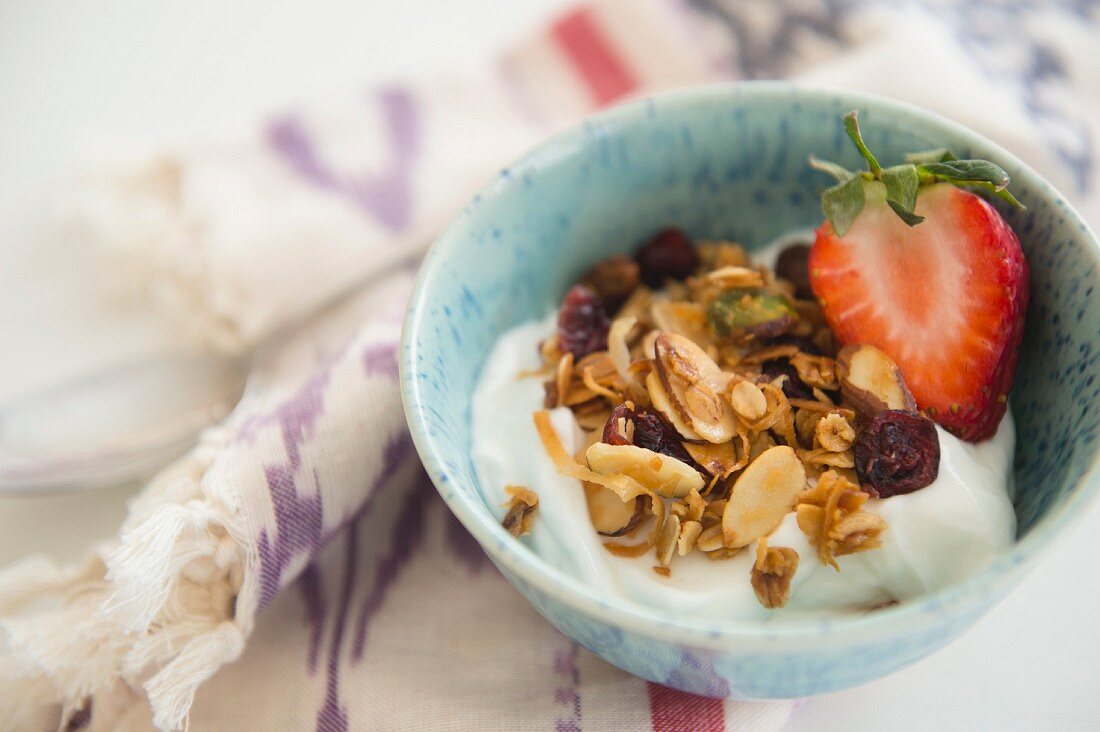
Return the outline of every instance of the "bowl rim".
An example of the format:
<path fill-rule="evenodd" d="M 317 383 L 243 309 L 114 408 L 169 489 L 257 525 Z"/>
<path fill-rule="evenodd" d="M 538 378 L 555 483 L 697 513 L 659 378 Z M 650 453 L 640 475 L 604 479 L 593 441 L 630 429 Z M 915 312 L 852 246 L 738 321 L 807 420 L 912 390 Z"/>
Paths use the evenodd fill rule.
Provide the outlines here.
<path fill-rule="evenodd" d="M 754 640 L 772 643 L 792 639 L 842 642 L 859 641 L 909 633 L 941 623 L 945 616 L 964 615 L 997 599 L 1024 576 L 1064 538 L 1100 494 L 1100 447 L 1062 505 L 1043 517 L 1024 538 L 979 573 L 956 584 L 913 600 L 870 613 L 841 617 L 798 617 L 776 622 L 722 618 L 673 617 L 668 613 L 632 600 L 606 594 L 555 567 L 505 532 L 480 500 L 477 491 L 458 491 L 449 487 L 457 478 L 447 466 L 445 451 L 427 428 L 428 412 L 422 378 L 415 367 L 420 350 L 416 335 L 423 330 L 432 282 L 441 275 L 445 261 L 461 247 L 460 224 L 470 209 L 466 206 L 435 239 L 417 275 L 404 322 L 401 340 L 400 383 L 405 414 L 417 451 L 434 485 L 447 505 L 498 566 L 572 610 L 618 628 L 662 641 L 715 649 Z M 841 101 L 843 106 L 882 108 L 944 128 L 975 149 L 982 149 L 1062 210 L 1069 226 L 1078 229 L 1095 263 L 1100 265 L 1100 243 L 1080 215 L 1050 183 L 1020 159 L 978 133 L 936 113 L 887 97 L 832 86 L 780 81 L 743 81 L 697 86 L 645 97 L 603 110 L 543 140 L 480 188 L 471 200 L 486 199 L 516 181 L 509 171 L 552 162 L 562 156 L 556 151 L 573 149 L 582 144 L 587 125 L 625 125 L 662 109 L 750 97 L 761 101 L 803 99 Z"/>

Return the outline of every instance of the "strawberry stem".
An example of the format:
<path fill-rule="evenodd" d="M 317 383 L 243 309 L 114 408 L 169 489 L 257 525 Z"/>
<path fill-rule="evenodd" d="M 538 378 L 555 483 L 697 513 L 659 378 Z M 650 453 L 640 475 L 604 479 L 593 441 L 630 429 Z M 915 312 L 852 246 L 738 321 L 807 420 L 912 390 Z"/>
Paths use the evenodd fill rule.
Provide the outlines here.
<path fill-rule="evenodd" d="M 822 192 L 822 210 L 838 236 L 844 236 L 868 201 L 864 186 L 879 181 L 885 188 L 885 201 L 907 225 L 916 226 L 925 218 L 914 213 L 919 189 L 937 183 L 946 183 L 963 188 L 977 188 L 997 197 L 1018 208 L 1025 208 L 1007 189 L 1009 178 L 1008 173 L 995 164 L 984 160 L 958 159 L 945 148 L 908 154 L 904 164 L 883 168 L 863 140 L 856 110 L 843 116 L 844 129 L 868 165 L 869 170 L 855 173 L 835 163 L 810 156 L 809 165 L 815 169 L 830 174 L 838 183 Z"/>
<path fill-rule="evenodd" d="M 874 178 L 878 179 L 881 175 L 882 169 L 877 160 L 867 147 L 862 137 L 858 122 L 857 111 L 853 110 L 843 117 L 843 124 L 846 132 L 868 164 L 869 169 Z"/>

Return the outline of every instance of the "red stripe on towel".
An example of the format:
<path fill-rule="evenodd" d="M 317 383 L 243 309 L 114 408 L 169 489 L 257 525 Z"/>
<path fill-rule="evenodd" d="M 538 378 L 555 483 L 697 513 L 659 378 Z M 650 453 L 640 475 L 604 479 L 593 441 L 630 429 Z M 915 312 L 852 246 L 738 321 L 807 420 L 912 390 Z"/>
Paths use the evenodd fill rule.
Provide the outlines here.
<path fill-rule="evenodd" d="M 589 9 L 580 8 L 564 16 L 551 26 L 550 35 L 574 66 L 588 88 L 597 105 L 602 106 L 634 90 L 639 84 L 624 61 L 610 43 Z"/>
<path fill-rule="evenodd" d="M 648 690 L 652 728 L 653 732 L 725 732 L 724 700 L 698 696 L 679 691 L 654 683 L 648 683 Z"/>

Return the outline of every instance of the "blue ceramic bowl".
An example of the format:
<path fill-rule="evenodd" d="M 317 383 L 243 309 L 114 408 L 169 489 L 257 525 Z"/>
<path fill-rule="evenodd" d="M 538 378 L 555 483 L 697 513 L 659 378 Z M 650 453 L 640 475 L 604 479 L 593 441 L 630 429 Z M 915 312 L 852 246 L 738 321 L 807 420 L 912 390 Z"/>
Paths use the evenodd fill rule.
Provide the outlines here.
<path fill-rule="evenodd" d="M 558 629 L 608 661 L 639 676 L 692 693 L 743 698 L 785 698 L 821 693 L 863 683 L 914 662 L 959 635 L 1011 589 L 1094 499 L 1100 486 L 1100 251 L 1093 234 L 1057 191 L 1017 158 L 979 135 L 940 117 L 891 100 L 833 90 L 767 82 L 701 88 L 640 101 L 608 111 L 548 140 L 493 180 L 466 207 L 434 245 L 420 273 L 405 324 L 401 373 L 406 412 L 417 449 L 444 500 L 514 586 Z M 478 483 L 470 458 L 470 397 L 487 353 L 498 336 L 514 325 L 549 312 L 581 271 L 601 257 L 631 251 L 637 242 L 659 227 L 675 223 L 696 237 L 729 238 L 754 248 L 791 229 L 810 227 L 822 220 L 817 194 L 827 181 L 806 168 L 810 152 L 855 168 L 861 164 L 840 126 L 841 115 L 859 108 L 868 143 L 882 161 L 900 160 L 903 152 L 945 146 L 961 156 L 992 159 L 1006 168 L 1027 211 L 1004 211 L 1030 258 L 1032 297 L 1011 405 L 1019 436 L 1015 464 L 1018 540 L 1012 549 L 982 573 L 934 595 L 862 616 L 765 624 L 722 618 L 684 620 L 606 594 L 559 571 L 501 529 L 499 511 Z"/>

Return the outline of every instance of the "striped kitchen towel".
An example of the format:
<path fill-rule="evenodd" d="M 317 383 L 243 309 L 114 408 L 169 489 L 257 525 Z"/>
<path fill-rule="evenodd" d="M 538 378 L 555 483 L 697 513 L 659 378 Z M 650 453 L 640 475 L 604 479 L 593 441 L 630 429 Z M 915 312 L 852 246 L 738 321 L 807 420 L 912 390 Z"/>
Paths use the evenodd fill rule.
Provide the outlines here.
<path fill-rule="evenodd" d="M 790 718 L 793 702 L 745 703 L 690 696 L 632 677 L 579 648 L 544 622 L 503 579 L 433 493 L 410 446 L 395 382 L 399 323 L 417 261 L 431 237 L 494 170 L 553 130 L 622 98 L 718 79 L 792 77 L 886 93 L 943 112 L 1017 151 L 1074 197 L 1095 224 L 1100 208 L 1095 169 L 1099 97 L 1091 62 L 1098 3 L 1090 0 L 1050 7 L 1041 2 L 784 0 L 597 0 L 570 10 L 481 70 L 387 86 L 340 110 L 293 110 L 265 120 L 250 137 L 165 151 L 139 165 L 104 171 L 82 192 L 75 216 L 87 239 L 111 258 L 122 279 L 213 348 L 253 354 L 249 386 L 239 406 L 186 456 L 163 470 L 135 499 L 117 537 L 93 549 L 85 563 L 67 568 L 34 556 L 0 573 L 0 729 L 166 729 L 467 730 L 776 730 Z"/>

